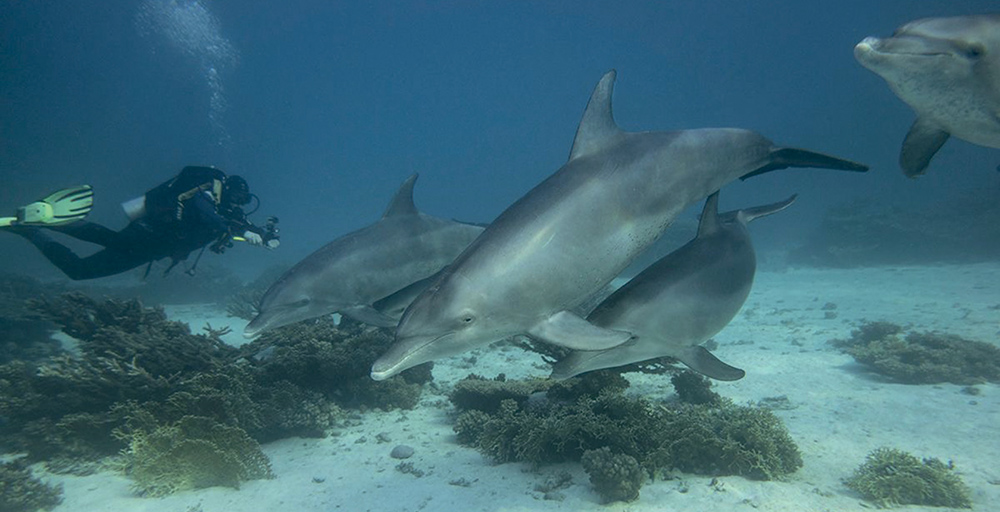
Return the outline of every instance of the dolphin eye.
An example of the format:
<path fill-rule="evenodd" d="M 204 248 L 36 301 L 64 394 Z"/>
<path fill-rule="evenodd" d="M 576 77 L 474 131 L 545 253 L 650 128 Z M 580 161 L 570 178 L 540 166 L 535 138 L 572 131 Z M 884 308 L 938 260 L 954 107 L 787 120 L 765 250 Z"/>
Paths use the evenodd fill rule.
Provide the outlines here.
<path fill-rule="evenodd" d="M 473 324 L 475 321 L 475 316 L 470 313 L 463 313 L 459 318 L 460 324 L 466 326 Z"/>
<path fill-rule="evenodd" d="M 971 45 L 966 49 L 965 54 L 968 58 L 975 59 L 981 57 L 984 52 L 983 46 L 979 45 Z"/>

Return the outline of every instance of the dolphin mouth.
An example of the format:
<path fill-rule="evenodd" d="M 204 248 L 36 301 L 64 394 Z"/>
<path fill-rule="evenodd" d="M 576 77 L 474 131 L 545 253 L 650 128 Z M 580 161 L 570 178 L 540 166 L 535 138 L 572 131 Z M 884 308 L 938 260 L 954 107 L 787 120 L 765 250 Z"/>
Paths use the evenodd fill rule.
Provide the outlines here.
<path fill-rule="evenodd" d="M 924 57 L 948 56 L 954 53 L 942 48 L 934 48 L 930 42 L 916 39 L 912 37 L 906 38 L 894 38 L 882 39 L 870 36 L 865 38 L 855 46 L 855 54 L 865 52 L 885 56 L 901 56 Z"/>
<path fill-rule="evenodd" d="M 257 321 L 262 318 L 259 314 L 244 327 L 242 334 L 245 339 L 253 339 L 259 336 L 266 328 L 266 322 Z"/>
<path fill-rule="evenodd" d="M 409 341 L 420 337 L 415 336 L 401 340 L 397 340 L 389 350 L 373 363 L 370 375 L 373 380 L 379 381 L 388 379 L 410 368 L 431 360 L 432 358 L 420 360 L 416 357 L 430 345 L 441 340 L 454 335 L 453 330 L 432 338 L 429 337 L 415 345 L 410 346 Z"/>

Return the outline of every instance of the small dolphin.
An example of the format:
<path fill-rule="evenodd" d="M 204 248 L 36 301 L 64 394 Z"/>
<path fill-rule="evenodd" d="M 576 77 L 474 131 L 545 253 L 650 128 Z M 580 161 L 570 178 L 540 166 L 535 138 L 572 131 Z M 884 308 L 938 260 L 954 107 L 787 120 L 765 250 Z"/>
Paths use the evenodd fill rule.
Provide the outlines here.
<path fill-rule="evenodd" d="M 429 216 L 418 211 L 413 202 L 413 187 L 418 175 L 414 174 L 403 183 L 378 222 L 334 240 L 301 261 L 279 278 L 261 298 L 258 315 L 245 327 L 244 336 L 251 338 L 266 330 L 335 312 L 371 324 L 383 327 L 395 327 L 397 319 L 372 307 L 374 302 L 438 272 L 449 263 L 483 231 L 483 227 Z"/>
<path fill-rule="evenodd" d="M 865 171 L 864 165 L 800 149 L 780 148 L 756 132 L 738 129 L 709 129 L 666 132 L 624 132 L 612 118 L 611 101 L 615 72 L 609 72 L 600 80 L 592 95 L 579 126 L 568 163 L 509 207 L 406 309 L 397 328 L 395 345 L 373 364 L 372 379 L 382 380 L 423 362 L 469 350 L 513 335 L 528 334 L 536 339 L 578 350 L 602 350 L 626 342 L 632 334 L 594 326 L 570 311 L 596 293 L 622 271 L 636 255 L 655 241 L 681 211 L 733 180 L 787 167 L 803 166 Z"/>
<path fill-rule="evenodd" d="M 896 95 L 909 105 L 918 115 L 903 143 L 899 162 L 906 175 L 912 177 L 922 174 L 935 154 L 951 135 L 981 146 L 1000 148 L 1000 14 L 921 19 L 902 26 L 889 39 L 867 37 L 855 46 L 855 58 L 864 66 L 882 77 Z"/>
<path fill-rule="evenodd" d="M 741 309 L 751 289 L 756 269 L 756 256 L 746 224 L 753 220 L 786 209 L 795 199 L 795 195 L 782 202 L 750 209 L 718 214 L 718 191 L 709 196 L 704 207 L 696 238 L 643 270 L 600 304 L 587 318 L 592 324 L 605 328 L 632 332 L 633 338 L 624 344 L 604 351 L 574 351 L 553 366 L 552 378 L 567 378 L 589 371 L 614 367 L 666 356 L 676 358 L 689 367 L 714 379 L 729 381 L 741 379 L 745 372 L 720 361 L 699 344 L 724 328 Z"/>

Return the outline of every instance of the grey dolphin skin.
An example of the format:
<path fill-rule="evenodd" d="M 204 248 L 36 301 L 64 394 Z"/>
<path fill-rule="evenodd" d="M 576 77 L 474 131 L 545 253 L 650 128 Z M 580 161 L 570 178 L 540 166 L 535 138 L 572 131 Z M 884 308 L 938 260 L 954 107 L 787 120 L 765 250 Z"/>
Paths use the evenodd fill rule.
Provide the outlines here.
<path fill-rule="evenodd" d="M 631 333 L 596 327 L 570 310 L 597 292 L 619 274 L 637 254 L 655 241 L 681 211 L 733 180 L 787 167 L 804 166 L 860 171 L 868 170 L 864 165 L 804 150 L 776 147 L 760 134 L 740 129 L 709 129 L 666 132 L 624 132 L 612 118 L 611 100 L 615 71 L 606 73 L 593 92 L 578 129 L 568 163 L 509 207 L 406 309 L 396 331 L 396 343 L 373 364 L 371 378 L 381 381 L 417 364 L 470 350 L 514 335 L 527 334 L 539 340 L 579 350 L 603 350 L 626 342 Z"/>
<path fill-rule="evenodd" d="M 413 202 L 413 187 L 417 177 L 415 173 L 403 183 L 378 222 L 334 240 L 301 261 L 279 278 L 262 297 L 258 315 L 245 327 L 244 336 L 253 337 L 266 330 L 335 312 L 368 323 L 384 327 L 395 327 L 397 319 L 372 307 L 374 302 L 399 291 L 438 272 L 449 263 L 483 231 L 483 227 L 430 216 L 418 211 Z"/>
<path fill-rule="evenodd" d="M 917 116 L 903 143 L 899 161 L 906 176 L 913 177 L 924 173 L 934 155 L 951 135 L 981 146 L 1000 148 L 1000 14 L 921 19 L 902 26 L 891 37 L 883 39 L 868 37 L 856 45 L 854 55 L 860 63 L 883 78 L 895 94 L 914 110 Z"/>
<path fill-rule="evenodd" d="M 706 200 L 696 238 L 648 267 L 608 297 L 586 319 L 599 327 L 632 332 L 633 338 L 624 344 L 604 351 L 574 351 L 553 365 L 552 378 L 567 378 L 589 371 L 620 366 L 666 356 L 675 358 L 694 370 L 718 380 L 730 381 L 742 378 L 745 372 L 720 361 L 699 344 L 723 329 L 741 309 L 751 289 L 756 269 L 756 258 L 747 224 L 754 219 L 783 210 L 795 200 L 795 196 L 779 203 L 718 215 L 718 191 Z"/>

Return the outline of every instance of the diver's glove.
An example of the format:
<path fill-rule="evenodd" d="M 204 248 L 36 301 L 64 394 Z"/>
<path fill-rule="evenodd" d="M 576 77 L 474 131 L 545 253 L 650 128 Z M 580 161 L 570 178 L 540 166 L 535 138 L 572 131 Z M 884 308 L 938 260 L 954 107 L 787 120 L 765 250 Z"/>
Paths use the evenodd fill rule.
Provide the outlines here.
<path fill-rule="evenodd" d="M 276 238 L 269 240 L 264 244 L 267 249 L 272 250 L 278 248 L 280 244 L 280 241 Z"/>
<path fill-rule="evenodd" d="M 263 245 L 263 238 L 259 234 L 252 231 L 246 230 L 242 237 L 249 245 L 254 246 L 259 246 Z"/>

